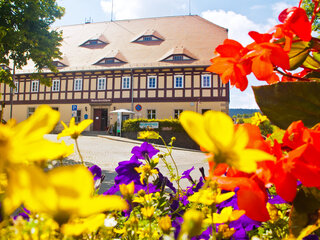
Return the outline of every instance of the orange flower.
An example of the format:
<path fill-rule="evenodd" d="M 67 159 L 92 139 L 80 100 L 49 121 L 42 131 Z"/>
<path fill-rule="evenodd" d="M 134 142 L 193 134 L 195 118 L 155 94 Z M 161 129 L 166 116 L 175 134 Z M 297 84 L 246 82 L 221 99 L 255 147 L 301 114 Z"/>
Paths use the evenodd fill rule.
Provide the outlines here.
<path fill-rule="evenodd" d="M 278 159 L 273 169 L 273 175 L 271 181 L 275 184 L 278 195 L 282 197 L 286 201 L 290 202 L 294 200 L 296 194 L 297 178 L 301 181 L 304 186 L 309 187 L 320 187 L 320 161 L 319 157 L 320 153 L 320 133 L 319 129 L 307 129 L 302 122 L 298 121 L 299 122 L 294 122 L 289 126 L 284 135 L 282 148 L 290 151 L 285 155 L 278 155 Z"/>
<path fill-rule="evenodd" d="M 234 191 L 238 188 L 237 194 L 237 198 L 238 206 L 240 210 L 245 210 L 245 214 L 250 218 L 257 221 L 269 221 L 270 217 L 266 207 L 267 199 L 267 193 L 263 185 L 262 186 L 257 178 L 256 179 L 245 177 L 226 177 L 213 177 L 213 180 L 216 180 L 220 188 L 226 190 L 230 191 Z"/>
<path fill-rule="evenodd" d="M 305 41 L 310 41 L 311 39 L 311 24 L 306 13 L 304 9 L 296 7 L 290 7 L 292 8 L 288 8 L 281 12 L 278 18 L 280 22 L 284 23 L 284 29 L 292 31 L 295 34 L 302 40 Z"/>
<path fill-rule="evenodd" d="M 284 69 L 290 69 L 289 61 L 289 57 L 287 53 L 278 45 L 274 43 L 270 43 L 272 36 L 271 34 L 261 34 L 257 32 L 252 31 L 248 34 L 256 41 L 248 46 L 247 47 L 250 52 L 243 59 L 252 59 L 252 71 L 258 80 L 265 80 L 270 84 L 279 81 L 279 79 L 273 70 L 275 65 Z"/>
<path fill-rule="evenodd" d="M 243 61 L 242 58 L 247 52 L 247 51 L 241 44 L 236 41 L 230 39 L 226 39 L 222 45 L 220 45 L 216 48 L 216 52 L 221 55 L 212 59 L 211 58 L 212 65 L 206 70 L 212 72 L 219 74 L 221 78 L 223 83 L 227 83 L 230 81 L 231 86 L 235 86 L 234 85 L 242 91 L 246 89 L 248 85 L 248 81 L 246 76 L 251 73 L 251 61 L 246 61 L 248 60 Z"/>

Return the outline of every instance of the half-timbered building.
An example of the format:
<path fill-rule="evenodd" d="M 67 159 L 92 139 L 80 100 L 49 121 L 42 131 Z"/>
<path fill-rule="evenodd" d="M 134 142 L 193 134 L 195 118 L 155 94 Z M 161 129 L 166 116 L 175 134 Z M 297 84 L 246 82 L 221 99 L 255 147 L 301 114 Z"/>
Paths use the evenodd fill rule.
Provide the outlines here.
<path fill-rule="evenodd" d="M 71 117 L 75 116 L 77 122 L 87 118 L 95 119 L 90 130 L 104 130 L 116 121 L 116 117 L 109 112 L 118 109 L 127 109 L 135 112 L 133 118 L 176 118 L 183 110 L 192 110 L 200 113 L 209 109 L 228 112 L 229 100 L 229 85 L 224 85 L 217 75 L 205 71 L 210 64 L 210 60 L 213 56 L 215 47 L 223 42 L 227 37 L 227 29 L 218 26 L 198 16 L 186 16 L 164 17 L 82 24 L 60 27 L 63 33 L 63 40 L 61 48 L 62 58 L 54 61 L 60 72 L 54 73 L 44 70 L 44 75 L 52 79 L 52 87 L 41 85 L 38 80 L 30 80 L 30 75 L 34 70 L 31 62 L 25 68 L 16 71 L 15 78 L 16 88 L 11 92 L 9 86 L 1 85 L 2 99 L 6 104 L 3 118 L 8 119 L 10 115 L 10 104 L 12 104 L 12 116 L 20 122 L 30 116 L 40 104 L 47 104 L 60 111 L 62 120 L 67 123 Z"/>

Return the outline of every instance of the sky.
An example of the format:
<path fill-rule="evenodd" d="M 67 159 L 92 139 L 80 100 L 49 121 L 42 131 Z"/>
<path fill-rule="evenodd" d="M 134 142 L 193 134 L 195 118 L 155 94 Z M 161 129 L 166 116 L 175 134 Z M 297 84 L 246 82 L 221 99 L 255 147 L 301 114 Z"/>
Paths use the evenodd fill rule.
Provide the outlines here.
<path fill-rule="evenodd" d="M 185 15 L 191 14 L 200 16 L 216 24 L 228 29 L 228 38 L 236 40 L 242 44 L 246 45 L 252 42 L 247 33 L 250 31 L 256 31 L 263 33 L 267 31 L 274 25 L 279 23 L 277 19 L 280 12 L 286 8 L 298 5 L 299 0 L 113 0 L 113 4 L 111 0 L 57 0 L 58 4 L 65 8 L 65 15 L 54 23 L 54 26 L 60 26 L 78 24 L 82 24 L 89 19 L 94 22 L 98 22 L 114 20 L 119 20 L 140 18 Z M 257 108 L 251 86 L 264 85 L 267 83 L 256 80 L 252 74 L 248 76 L 249 86 L 246 90 L 242 92 L 235 88 L 231 88 L 230 93 L 230 108 Z M 113 15 L 111 13 L 112 5 L 113 5 Z"/>

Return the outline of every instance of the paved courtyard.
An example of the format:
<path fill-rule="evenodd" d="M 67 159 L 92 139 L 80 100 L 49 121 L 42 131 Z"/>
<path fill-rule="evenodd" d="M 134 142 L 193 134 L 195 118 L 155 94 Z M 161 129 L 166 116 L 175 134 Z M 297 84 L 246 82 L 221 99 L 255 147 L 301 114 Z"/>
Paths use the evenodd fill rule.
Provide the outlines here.
<path fill-rule="evenodd" d="M 132 157 L 131 150 L 134 146 L 139 146 L 142 142 L 127 139 L 118 137 L 108 136 L 80 136 L 78 140 L 79 146 L 85 162 L 88 167 L 95 164 L 101 167 L 106 177 L 102 186 L 101 192 L 103 192 L 113 185 L 114 176 L 116 176 L 115 169 L 118 165 L 118 162 L 128 160 Z M 198 151 L 183 149 L 174 149 L 172 154 L 178 166 L 180 175 L 184 171 L 194 166 L 195 170 L 191 174 L 194 179 L 198 179 L 201 175 L 198 169 L 199 168 L 204 166 L 206 174 L 208 170 L 208 164 L 206 163 L 204 154 Z M 76 152 L 68 157 L 68 164 L 80 163 L 80 158 Z M 163 162 L 159 162 L 159 168 L 164 175 L 168 176 L 168 173 Z M 68 145 L 75 142 L 69 137 L 62 137 L 59 141 L 64 140 Z M 45 137 L 53 141 L 57 141 L 57 134 L 50 134 Z M 166 152 L 165 148 L 161 146 L 155 146 L 162 152 Z M 184 178 L 182 182 L 183 187 L 189 184 Z M 171 162 L 170 158 L 166 159 L 170 164 Z"/>

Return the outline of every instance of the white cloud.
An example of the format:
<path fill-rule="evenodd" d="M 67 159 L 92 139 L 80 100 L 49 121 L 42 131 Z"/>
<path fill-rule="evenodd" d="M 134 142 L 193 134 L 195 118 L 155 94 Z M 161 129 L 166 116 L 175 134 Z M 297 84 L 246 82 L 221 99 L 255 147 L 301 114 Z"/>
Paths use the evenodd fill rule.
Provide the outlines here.
<path fill-rule="evenodd" d="M 256 31 L 262 33 L 266 32 L 273 26 L 274 22 L 270 20 L 267 21 L 265 25 L 261 24 L 258 24 L 251 20 L 246 16 L 236 13 L 232 11 L 214 10 L 207 10 L 209 11 L 202 12 L 201 16 L 212 22 L 225 28 L 229 29 L 228 37 L 235 40 L 239 42 L 245 46 L 253 41 L 248 34 L 249 31 Z M 257 81 L 252 74 L 248 76 L 249 84 L 248 88 L 242 92 L 238 89 L 234 87 L 230 89 L 230 108 L 258 108 L 257 104 L 256 104 L 253 92 L 251 88 L 252 85 L 258 85 L 265 84 L 265 82 Z"/>
<path fill-rule="evenodd" d="M 248 108 L 255 109 L 259 108 L 257 104 L 256 103 L 254 95 L 252 88 L 252 86 L 255 86 L 266 85 L 266 82 L 256 80 L 253 74 L 250 74 L 248 77 L 249 85 L 246 90 L 242 92 L 238 89 L 236 87 L 232 87 L 230 90 L 230 108 Z"/>
<path fill-rule="evenodd" d="M 209 11 L 201 12 L 201 16 L 210 21 L 218 25 L 226 28 L 229 30 L 228 37 L 237 41 L 244 45 L 251 43 L 252 41 L 247 32 L 252 31 L 265 32 L 272 26 L 268 23 L 265 25 L 258 24 L 253 21 L 249 19 L 245 16 L 232 11 L 216 10 L 207 10 Z"/>
<path fill-rule="evenodd" d="M 273 16 L 277 18 L 278 18 L 279 14 L 285 9 L 294 6 L 291 4 L 286 3 L 288 2 L 278 2 L 274 4 L 273 3 L 271 7 L 273 12 Z"/>
<path fill-rule="evenodd" d="M 266 8 L 266 5 L 254 5 L 250 7 L 250 10 L 255 10 L 262 9 Z"/>
<path fill-rule="evenodd" d="M 187 5 L 185 4 L 185 0 L 174 0 L 176 1 L 168 0 L 152 0 L 154 1 L 146 0 L 114 0 L 113 5 L 113 20 L 130 19 L 146 17 L 155 17 L 173 15 L 182 15 L 188 13 Z M 107 15 L 111 15 L 112 4 L 112 0 L 101 0 L 100 4 L 103 10 Z"/>

